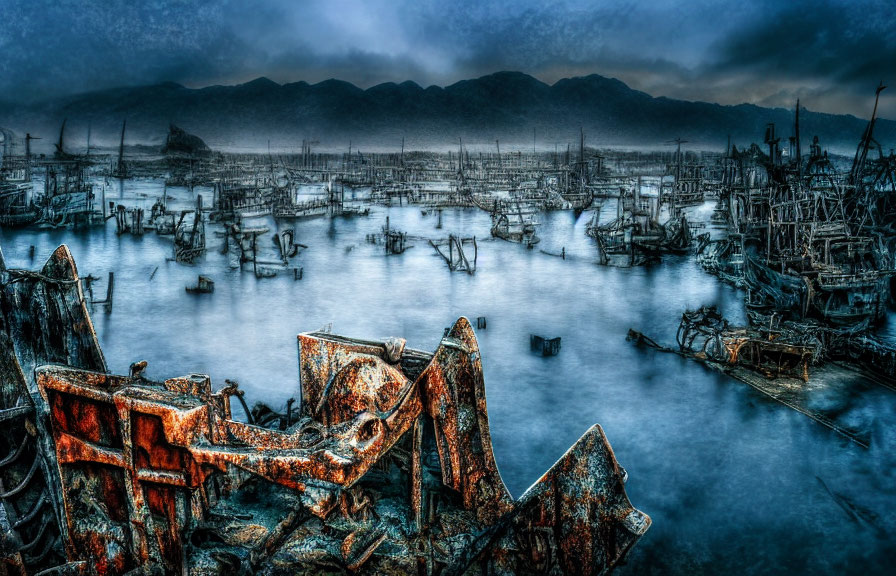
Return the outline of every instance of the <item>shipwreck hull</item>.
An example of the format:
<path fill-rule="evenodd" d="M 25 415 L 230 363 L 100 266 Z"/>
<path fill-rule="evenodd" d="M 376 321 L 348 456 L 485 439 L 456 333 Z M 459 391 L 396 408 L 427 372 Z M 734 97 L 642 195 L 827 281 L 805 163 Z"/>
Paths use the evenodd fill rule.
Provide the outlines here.
<path fill-rule="evenodd" d="M 853 275 L 844 277 L 832 276 L 820 276 L 813 295 L 812 306 L 813 310 L 829 323 L 836 326 L 853 326 L 865 323 L 875 323 L 884 319 L 890 297 L 890 285 L 889 276 L 882 274 L 872 274 L 867 277 L 857 277 Z"/>
<path fill-rule="evenodd" d="M 744 277 L 747 286 L 752 292 L 753 299 L 748 305 L 789 313 L 795 318 L 817 317 L 830 325 L 840 327 L 853 327 L 876 323 L 885 317 L 890 294 L 889 275 L 881 273 L 858 275 L 819 274 L 814 277 L 783 274 L 748 256 L 745 261 Z"/>
<path fill-rule="evenodd" d="M 51 351 L 14 344 L 28 338 L 7 323 L 3 362 L 4 402 L 22 414 L 43 415 L 33 435 L 41 441 L 32 452 L 42 464 L 48 486 L 41 509 L 52 522 L 52 552 L 37 569 L 56 565 L 63 574 L 124 574 L 129 572 L 211 574 L 604 574 L 618 564 L 649 526 L 651 519 L 631 506 L 624 489 L 625 477 L 599 425 L 592 428 L 516 502 L 501 481 L 492 451 L 479 348 L 468 320 L 459 319 L 432 354 L 405 348 L 403 340 L 360 341 L 318 332 L 299 335 L 302 409 L 272 429 L 233 420 L 229 398 L 240 393 L 232 383 L 215 393 L 207 376 L 195 375 L 155 383 L 141 376 L 146 364 L 135 363 L 129 376 L 108 375 L 76 282 L 65 284 L 74 325 L 57 316 L 52 324 L 65 332 Z M 1 558 L 20 573 L 36 573 L 36 567 L 23 561 L 25 539 L 12 535 L 7 513 Z M 72 265 L 56 275 L 70 282 L 76 274 Z M 66 250 L 57 254 L 56 267 L 72 260 Z M 33 279 L 39 291 L 49 275 Z M 26 323 L 27 311 L 12 316 Z M 18 416 L 0 411 L 6 420 Z"/>
<path fill-rule="evenodd" d="M 23 228 L 31 225 L 38 221 L 41 214 L 36 208 L 32 210 L 22 210 L 9 212 L 0 214 L 0 227 L 7 228 Z"/>
<path fill-rule="evenodd" d="M 68 537 L 64 526 L 59 520 L 63 513 L 59 481 L 45 404 L 40 401 L 34 376 L 34 368 L 50 362 L 105 372 L 106 366 L 86 306 L 77 271 L 68 249 L 63 246 L 57 249 L 40 272 L 6 269 L 0 253 L 0 397 L 0 541 L 0 573 L 30 574 L 65 563 L 64 544 Z"/>

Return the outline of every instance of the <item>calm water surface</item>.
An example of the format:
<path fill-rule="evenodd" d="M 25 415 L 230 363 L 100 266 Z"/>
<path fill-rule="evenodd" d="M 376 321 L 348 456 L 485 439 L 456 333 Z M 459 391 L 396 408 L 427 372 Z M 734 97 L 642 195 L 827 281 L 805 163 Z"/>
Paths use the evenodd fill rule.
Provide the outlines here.
<path fill-rule="evenodd" d="M 69 244 L 82 275 L 115 273 L 114 309 L 108 315 L 98 308 L 92 316 L 111 371 L 125 373 L 133 360 L 149 360 L 148 376 L 157 380 L 193 372 L 210 373 L 217 388 L 228 378 L 239 380 L 249 399 L 280 405 L 298 393 L 296 334 L 331 324 L 334 333 L 365 338 L 401 336 L 413 347 L 433 351 L 445 327 L 461 316 L 487 316 L 488 330 L 477 331 L 483 356 L 492 437 L 498 465 L 510 491 L 518 497 L 593 424 L 600 422 L 629 478 L 627 490 L 633 503 L 653 517 L 653 526 L 636 547 L 619 574 L 844 574 L 889 574 L 896 556 L 896 433 L 896 393 L 857 380 L 817 399 L 852 424 L 871 432 L 872 448 L 864 449 L 742 384 L 675 356 L 637 348 L 624 339 L 630 327 L 671 345 L 683 309 L 716 303 L 733 322 L 743 322 L 742 294 L 703 272 L 692 257 L 673 257 L 651 268 L 619 269 L 596 266 L 596 246 L 584 233 L 590 214 L 540 214 L 542 243 L 534 250 L 489 238 L 489 216 L 478 210 L 444 210 L 442 230 L 436 230 L 436 214 L 422 215 L 419 208 L 374 208 L 369 216 L 296 222 L 297 242 L 308 245 L 295 262 L 304 268 L 304 279 L 295 282 L 290 274 L 264 280 L 230 268 L 209 225 L 209 253 L 192 267 L 165 260 L 173 255 L 170 237 L 116 235 L 114 223 L 84 231 L 0 231 L 0 241 L 8 266 L 37 268 L 58 244 Z M 382 247 L 365 243 L 365 235 L 379 231 L 389 215 L 392 227 L 419 236 L 475 235 L 480 241 L 476 276 L 451 272 L 425 240 L 415 240 L 405 255 L 385 256 Z M 161 192 L 162 182 L 142 180 L 107 187 L 106 199 L 149 208 Z M 555 358 L 540 358 L 529 353 L 529 333 L 562 337 L 562 352 Z M 202 272 L 217 283 L 213 295 L 191 296 L 183 290 Z M 176 205 L 192 206 L 194 195 L 185 189 L 168 189 Z M 274 258 L 270 233 L 258 242 Z M 567 260 L 541 252 L 558 253 L 565 247 Z M 96 285 L 98 298 L 105 289 L 105 281 Z M 259 220 L 275 230 L 274 221 Z"/>

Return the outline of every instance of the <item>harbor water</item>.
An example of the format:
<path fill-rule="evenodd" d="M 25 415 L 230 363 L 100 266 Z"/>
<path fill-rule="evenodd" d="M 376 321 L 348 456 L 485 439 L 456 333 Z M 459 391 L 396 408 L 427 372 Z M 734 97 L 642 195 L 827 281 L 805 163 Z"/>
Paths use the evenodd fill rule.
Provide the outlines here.
<path fill-rule="evenodd" d="M 704 272 L 692 256 L 669 256 L 659 265 L 628 269 L 598 266 L 596 243 L 584 233 L 591 213 L 552 212 L 538 215 L 541 241 L 534 249 L 489 238 L 490 215 L 477 209 L 444 209 L 441 215 L 415 207 L 372 207 L 369 215 L 281 222 L 263 218 L 251 224 L 271 228 L 258 243 L 274 257 L 273 231 L 295 227 L 297 242 L 307 246 L 296 259 L 303 278 L 284 272 L 273 278 L 256 278 L 250 269 L 233 268 L 212 223 L 207 226 L 208 252 L 193 265 L 174 263 L 171 237 L 117 235 L 114 222 L 84 230 L 1 230 L 0 241 L 7 267 L 38 268 L 60 243 L 70 246 L 81 274 L 101 278 L 93 287 L 96 299 L 104 297 L 107 273 L 116 275 L 112 311 L 93 310 L 93 321 L 110 369 L 121 374 L 136 360 L 148 360 L 147 377 L 161 379 L 191 373 L 208 373 L 217 389 L 229 378 L 239 382 L 250 404 L 257 399 L 278 408 L 299 393 L 296 334 L 329 326 L 336 334 L 362 338 L 404 337 L 410 347 L 434 351 L 445 328 L 460 316 L 487 318 L 487 329 L 477 331 L 482 354 L 492 439 L 499 469 L 511 493 L 517 498 L 594 423 L 600 423 L 628 477 L 627 491 L 634 505 L 653 517 L 652 526 L 618 574 L 890 574 L 896 546 L 896 393 L 858 378 L 832 387 L 812 399 L 871 437 L 870 449 L 859 446 L 742 383 L 680 357 L 637 347 L 625 339 L 630 327 L 672 346 L 683 310 L 715 303 L 732 323 L 744 323 L 743 293 Z M 450 234 L 478 238 L 476 275 L 450 271 L 425 238 L 445 238 Z M 162 192 L 161 180 L 138 180 L 107 186 L 106 199 L 148 209 Z M 366 242 L 366 236 L 380 231 L 388 216 L 391 228 L 409 233 L 411 248 L 401 255 L 386 255 L 383 246 Z M 529 334 L 562 338 L 562 349 L 556 357 L 538 357 L 529 350 Z M 179 188 L 166 192 L 181 209 L 193 207 L 196 194 L 212 192 Z M 215 281 L 213 294 L 187 294 L 200 273 Z"/>

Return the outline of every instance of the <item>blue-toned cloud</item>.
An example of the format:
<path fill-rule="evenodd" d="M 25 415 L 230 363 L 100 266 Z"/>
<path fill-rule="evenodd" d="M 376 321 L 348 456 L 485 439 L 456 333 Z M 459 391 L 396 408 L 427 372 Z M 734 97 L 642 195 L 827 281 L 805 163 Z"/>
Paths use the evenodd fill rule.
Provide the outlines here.
<path fill-rule="evenodd" d="M 303 80 L 313 82 L 336 77 L 365 87 L 386 81 L 412 80 L 423 85 L 448 83 L 501 70 L 521 70 L 549 82 L 568 76 L 596 73 L 619 78 L 635 88 L 656 95 L 730 103 L 748 102 L 789 107 L 798 96 L 812 109 L 868 115 L 875 83 L 896 71 L 896 30 L 890 2 L 881 0 L 815 0 L 738 2 L 707 0 L 654 2 L 549 0 L 490 0 L 447 2 L 440 0 L 266 0 L 260 1 L 150 0 L 138 2 L 119 0 L 5 0 L 0 3 L 0 101 L 42 98 L 101 88 L 172 80 L 191 86 L 241 82 L 263 75 L 280 82 Z M 881 102 L 883 114 L 896 118 L 896 95 Z"/>

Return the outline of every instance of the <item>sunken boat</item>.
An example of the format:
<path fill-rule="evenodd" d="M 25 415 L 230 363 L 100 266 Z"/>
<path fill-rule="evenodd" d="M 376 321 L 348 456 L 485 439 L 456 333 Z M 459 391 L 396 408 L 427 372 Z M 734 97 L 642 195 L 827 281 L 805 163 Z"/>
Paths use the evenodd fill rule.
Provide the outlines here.
<path fill-rule="evenodd" d="M 464 317 L 457 321 L 431 353 L 406 348 L 404 340 L 367 341 L 315 331 L 298 336 L 302 405 L 283 416 L 252 420 L 264 410 L 247 410 L 247 423 L 234 419 L 230 400 L 246 404 L 236 382 L 215 391 L 208 376 L 197 374 L 156 382 L 145 377 L 146 362 L 134 362 L 128 375 L 110 375 L 93 329 L 73 259 L 65 246 L 59 248 L 39 273 L 2 268 L 0 351 L 0 479 L 0 566 L 6 573 L 107 574 L 159 573 L 220 574 L 606 574 L 619 564 L 650 525 L 650 518 L 633 507 L 625 494 L 626 471 L 620 467 L 601 428 L 595 424 L 521 497 L 514 501 L 498 473 L 491 445 L 480 352 L 471 325 Z"/>
<path fill-rule="evenodd" d="M 600 254 L 600 263 L 604 265 L 625 266 L 637 266 L 659 261 L 663 254 L 685 254 L 692 249 L 693 235 L 685 214 L 679 208 L 674 208 L 669 212 L 667 222 L 659 224 L 661 209 L 660 198 L 640 196 L 640 181 L 630 194 L 621 191 L 617 204 L 617 217 L 606 223 L 600 223 L 600 208 L 594 211 L 591 221 L 586 228 L 586 234 L 597 241 Z"/>
<path fill-rule="evenodd" d="M 512 206 L 500 207 L 496 204 L 496 208 L 492 215 L 492 223 L 490 231 L 492 236 L 506 241 L 523 244 L 529 249 L 541 242 L 536 233 L 537 222 L 534 217 L 535 209 L 525 208 L 517 201 Z"/>

